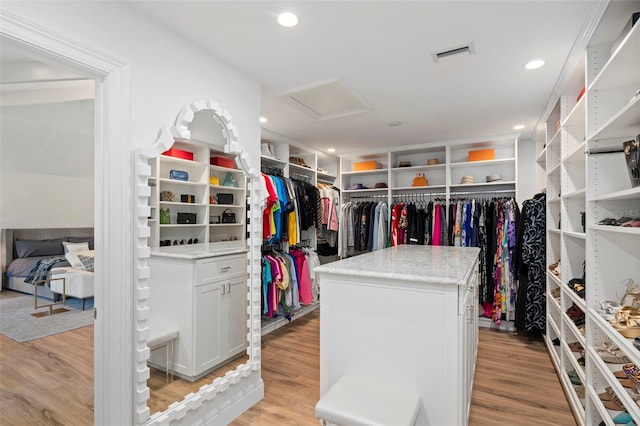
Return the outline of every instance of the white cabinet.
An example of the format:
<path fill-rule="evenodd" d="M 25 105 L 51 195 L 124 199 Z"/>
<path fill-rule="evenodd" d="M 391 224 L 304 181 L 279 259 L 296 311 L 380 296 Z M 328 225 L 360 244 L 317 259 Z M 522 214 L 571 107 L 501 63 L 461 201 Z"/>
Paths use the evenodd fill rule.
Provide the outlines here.
<path fill-rule="evenodd" d="M 342 376 L 356 374 L 391 382 L 418 394 L 422 401 L 416 425 L 467 425 L 472 391 L 477 347 L 477 265 L 479 249 L 475 248 L 401 245 L 326 264 L 316 268 L 322 287 L 322 299 L 320 321 L 320 394 L 321 398 Z"/>
<path fill-rule="evenodd" d="M 172 148 L 193 154 L 193 159 L 178 158 L 170 155 L 162 155 L 151 161 L 152 177 L 148 180 L 151 188 L 149 225 L 151 229 L 150 246 L 174 245 L 239 240 L 245 240 L 246 196 L 246 179 L 242 171 L 234 167 L 233 159 L 225 154 L 197 141 L 177 140 Z M 188 223 L 178 220 L 179 213 L 195 214 L 195 221 Z M 213 157 L 227 158 L 230 167 L 210 164 Z M 188 180 L 181 180 L 170 177 L 172 171 L 187 172 Z M 235 222 L 223 223 L 222 217 L 225 212 L 235 214 Z M 169 221 L 161 220 L 161 211 L 169 211 Z M 224 185 L 227 175 L 235 182 L 233 187 Z"/>
<path fill-rule="evenodd" d="M 208 245 L 193 245 L 193 253 L 185 251 L 191 247 L 164 247 L 153 252 L 150 261 L 151 276 L 150 281 L 150 329 L 156 326 L 178 328 L 178 335 L 174 371 L 179 376 L 194 381 L 205 375 L 228 360 L 242 353 L 247 348 L 247 257 L 242 242 L 236 243 L 215 243 L 215 253 L 204 254 Z M 154 362 L 162 365 L 163 361 L 151 358 Z"/>
<path fill-rule="evenodd" d="M 634 12 L 640 11 L 640 1 L 610 2 L 588 45 L 584 63 L 579 64 L 547 120 L 546 144 L 537 161 L 545 171 L 547 191 L 547 264 L 561 260 L 560 277 L 547 273 L 547 334 L 545 338 L 553 361 L 578 423 L 590 425 L 606 424 L 613 425 L 613 419 L 621 410 L 607 409 L 598 395 L 610 388 L 637 423 L 640 418 L 640 408 L 613 373 L 621 369 L 622 363 L 607 363 L 597 348 L 604 344 L 615 345 L 633 364 L 640 365 L 640 354 L 631 341 L 614 329 L 601 310 L 602 301 L 620 301 L 627 278 L 640 283 L 640 229 L 598 224 L 605 218 L 640 217 L 640 187 L 632 188 L 621 144 L 640 135 L 640 97 L 636 93 L 640 85 L 640 25 L 636 25 L 616 39 Z M 580 297 L 570 286 L 570 281 L 583 275 L 584 261 L 586 298 Z M 568 312 L 575 308 L 586 317 L 584 326 L 577 325 Z M 575 349 L 576 343 L 585 348 L 584 356 Z M 583 97 L 577 98 L 582 86 L 586 91 Z"/>

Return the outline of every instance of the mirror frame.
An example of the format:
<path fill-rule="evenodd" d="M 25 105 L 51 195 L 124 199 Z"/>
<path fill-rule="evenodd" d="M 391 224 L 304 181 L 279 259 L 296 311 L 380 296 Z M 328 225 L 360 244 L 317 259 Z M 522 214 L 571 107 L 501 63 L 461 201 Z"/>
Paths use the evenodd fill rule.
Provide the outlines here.
<path fill-rule="evenodd" d="M 245 400 L 239 412 L 235 410 L 224 419 L 229 421 L 264 397 L 264 387 L 260 374 L 261 369 L 260 262 L 261 232 L 260 201 L 259 197 L 260 187 L 257 183 L 261 174 L 252 167 L 249 155 L 239 142 L 238 129 L 233 125 L 230 113 L 213 100 L 198 100 L 186 106 L 179 112 L 174 125 L 168 130 L 162 127 L 154 144 L 148 147 L 137 149 L 135 153 L 135 220 L 134 233 L 135 243 L 134 284 L 135 288 L 134 313 L 134 411 L 138 416 L 138 424 L 157 425 L 186 420 L 205 405 L 212 410 L 208 413 L 198 413 L 199 417 L 212 421 L 215 416 L 246 397 L 250 392 L 253 396 L 248 407 Z M 152 251 L 149 246 L 150 230 L 147 219 L 150 214 L 149 198 L 152 193 L 147 181 L 151 174 L 149 160 L 157 157 L 170 148 L 176 139 L 189 140 L 191 135 L 189 128 L 196 115 L 200 110 L 214 113 L 222 125 L 226 142 L 223 152 L 235 155 L 237 167 L 248 177 L 249 215 L 250 220 L 247 224 L 248 237 L 247 294 L 248 300 L 247 347 L 248 361 L 202 387 L 198 392 L 187 394 L 182 401 L 171 404 L 168 409 L 150 416 L 147 402 L 150 392 L 147 383 L 150 373 L 147 362 L 151 354 L 146 342 L 149 336 L 148 319 L 151 311 L 148 303 L 151 290 L 149 286 L 150 270 L 148 263 Z M 257 373 L 257 378 L 245 388 L 238 386 L 244 380 Z M 216 399 L 225 400 L 216 408 Z"/>

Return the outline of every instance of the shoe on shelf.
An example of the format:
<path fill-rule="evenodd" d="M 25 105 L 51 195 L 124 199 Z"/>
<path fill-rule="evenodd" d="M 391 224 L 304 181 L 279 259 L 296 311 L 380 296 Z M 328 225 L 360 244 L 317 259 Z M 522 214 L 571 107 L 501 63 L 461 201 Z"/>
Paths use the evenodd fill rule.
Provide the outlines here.
<path fill-rule="evenodd" d="M 599 345 L 597 345 L 593 348 L 597 351 L 596 352 L 604 362 L 609 363 L 618 364 L 622 364 L 631 362 L 631 360 L 615 345 L 609 342 L 604 342 Z"/>
<path fill-rule="evenodd" d="M 568 344 L 569 349 L 573 352 L 583 353 L 584 352 L 584 348 L 582 347 L 581 343 L 577 342 L 572 342 Z"/>
<path fill-rule="evenodd" d="M 570 370 L 572 371 L 568 371 L 567 374 L 572 384 L 578 386 L 578 385 L 582 385 L 582 383 L 579 377 L 577 372 L 574 370 Z"/>
<path fill-rule="evenodd" d="M 598 394 L 599 397 L 602 403 L 607 409 L 619 411 L 623 411 L 625 408 L 620 401 L 618 397 L 612 389 L 609 387 L 605 389 L 605 392 Z"/>
<path fill-rule="evenodd" d="M 636 385 L 640 384 L 640 370 L 635 364 L 631 363 L 627 363 L 622 366 L 622 371 L 624 372 L 628 379 L 632 381 Z"/>
<path fill-rule="evenodd" d="M 559 259 L 558 261 L 550 265 L 549 264 L 549 269 L 552 274 L 559 277 L 560 275 L 560 268 L 561 264 Z"/>
<path fill-rule="evenodd" d="M 619 413 L 612 419 L 615 424 L 628 424 L 633 421 L 633 419 L 631 415 L 625 411 L 622 411 L 624 412 Z"/>
<path fill-rule="evenodd" d="M 640 311 L 637 310 L 629 306 L 623 306 L 616 314 L 614 319 L 610 321 L 610 324 L 621 334 L 625 337 L 633 339 L 640 336 Z"/>

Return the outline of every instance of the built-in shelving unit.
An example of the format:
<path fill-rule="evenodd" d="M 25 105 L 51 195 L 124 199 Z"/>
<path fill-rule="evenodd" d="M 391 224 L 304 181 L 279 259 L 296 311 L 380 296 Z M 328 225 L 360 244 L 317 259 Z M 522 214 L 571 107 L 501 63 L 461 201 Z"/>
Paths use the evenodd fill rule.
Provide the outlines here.
<path fill-rule="evenodd" d="M 517 135 L 512 135 L 500 139 L 476 141 L 450 141 L 437 144 L 392 148 L 380 151 L 352 153 L 341 157 L 341 185 L 344 198 L 388 197 L 390 204 L 394 197 L 407 195 L 424 197 L 433 194 L 445 199 L 460 193 L 476 192 L 486 194 L 509 191 L 516 193 L 517 159 Z M 492 149 L 495 155 L 493 159 L 477 161 L 469 161 L 469 151 Z M 413 186 L 413 179 L 420 173 L 424 174 L 428 182 L 428 186 Z M 371 163 L 377 167 L 371 170 L 355 170 L 363 163 Z M 501 180 L 487 183 L 487 176 L 501 174 Z M 473 176 L 473 183 L 461 183 L 463 176 Z M 382 183 L 387 187 L 378 188 Z"/>
<path fill-rule="evenodd" d="M 228 158 L 234 164 L 230 157 L 198 141 L 176 140 L 172 147 L 193 154 L 193 160 L 166 155 L 162 155 L 151 161 L 152 175 L 148 180 L 151 187 L 149 227 L 151 228 L 150 247 L 157 247 L 166 242 L 170 245 L 195 243 L 227 241 L 245 239 L 246 179 L 243 172 L 233 167 L 225 167 L 210 164 L 212 157 Z M 178 213 L 195 213 L 195 223 L 178 223 Z M 170 178 L 172 170 L 186 172 L 189 178 L 185 181 Z M 223 223 L 222 216 L 226 212 L 235 213 L 235 223 Z M 232 204 L 221 204 L 219 194 L 225 194 L 233 197 Z M 169 210 L 170 223 L 164 223 L 160 219 L 160 211 Z M 236 186 L 223 186 L 227 174 L 232 175 Z M 209 179 L 214 176 L 218 177 L 219 185 L 211 185 Z M 192 202 L 183 202 L 181 196 L 192 196 Z M 170 193 L 173 197 L 172 201 L 167 201 L 166 193 Z"/>
<path fill-rule="evenodd" d="M 633 346 L 633 342 L 614 328 L 602 306 L 604 301 L 620 301 L 625 292 L 625 283 L 629 278 L 640 284 L 640 228 L 624 227 L 598 224 L 605 218 L 640 217 L 640 187 L 633 188 L 622 149 L 622 143 L 635 138 L 640 132 L 640 97 L 636 92 L 640 87 L 640 24 L 635 25 L 621 34 L 633 12 L 640 12 L 640 1 L 610 3 L 592 37 L 585 54 L 585 60 L 578 65 L 546 121 L 546 140 L 537 158 L 537 164 L 545 171 L 547 195 L 547 266 L 561 260 L 560 277 L 547 272 L 547 332 L 545 338 L 551 357 L 578 423 L 589 425 L 614 425 L 613 418 L 625 409 L 638 423 L 640 408 L 613 372 L 621 370 L 621 364 L 606 363 L 599 349 L 604 344 L 614 345 L 636 365 L 640 365 L 640 351 Z M 611 389 L 624 406 L 617 410 L 607 409 L 599 395 L 605 393 L 607 388 Z M 585 298 L 581 298 L 571 287 L 571 280 L 585 276 Z M 584 322 L 576 318 L 576 309 L 584 315 Z M 617 48 L 613 49 L 615 38 L 610 34 L 619 34 Z M 587 92 L 578 100 L 578 94 L 584 86 Z M 577 343 L 584 348 L 583 354 L 574 348 Z M 596 153 L 603 149 L 619 152 Z"/>

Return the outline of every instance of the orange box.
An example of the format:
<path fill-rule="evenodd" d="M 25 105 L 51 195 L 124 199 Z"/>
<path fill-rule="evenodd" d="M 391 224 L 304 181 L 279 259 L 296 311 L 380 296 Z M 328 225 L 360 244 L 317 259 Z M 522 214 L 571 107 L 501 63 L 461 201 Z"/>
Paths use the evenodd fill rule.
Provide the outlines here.
<path fill-rule="evenodd" d="M 483 149 L 481 150 L 474 150 L 468 152 L 468 161 L 480 161 L 491 160 L 495 159 L 495 149 Z"/>
<path fill-rule="evenodd" d="M 210 157 L 210 164 L 212 165 L 224 167 L 229 168 L 234 168 L 234 160 L 232 159 L 227 158 L 223 157 Z"/>
<path fill-rule="evenodd" d="M 170 156 L 174 157 L 193 161 L 194 155 L 193 153 L 188 151 L 182 150 L 176 148 L 172 148 L 162 153 L 162 155 Z"/>
<path fill-rule="evenodd" d="M 382 168 L 381 164 L 379 162 L 375 161 L 364 161 L 360 162 L 355 162 L 353 165 L 353 171 L 362 171 L 373 170 Z"/>

